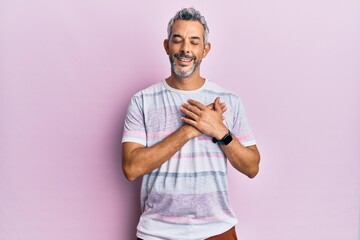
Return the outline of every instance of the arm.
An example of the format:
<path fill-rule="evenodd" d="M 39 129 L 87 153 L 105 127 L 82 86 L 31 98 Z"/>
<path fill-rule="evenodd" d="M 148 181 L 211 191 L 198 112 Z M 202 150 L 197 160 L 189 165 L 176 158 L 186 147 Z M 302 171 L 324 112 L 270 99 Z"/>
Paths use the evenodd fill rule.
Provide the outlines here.
<path fill-rule="evenodd" d="M 209 135 L 218 139 L 222 139 L 228 132 L 227 127 L 223 124 L 219 101 L 221 99 L 216 98 L 214 105 L 214 111 L 209 111 L 205 106 L 198 102 L 193 100 L 189 100 L 187 104 L 183 104 L 181 110 L 189 118 L 181 118 L 184 122 L 196 128 L 203 133 Z M 256 145 L 245 147 L 234 137 L 232 142 L 227 145 L 221 145 L 221 148 L 231 163 L 237 170 L 251 178 L 255 177 L 259 170 L 260 155 L 257 149 Z"/>
<path fill-rule="evenodd" d="M 186 144 L 189 140 L 202 134 L 201 132 L 192 126 L 185 123 L 184 125 L 161 141 L 154 145 L 150 147 L 146 147 L 142 144 L 131 142 L 124 142 L 122 145 L 122 162 L 124 174 L 128 180 L 134 180 L 138 177 L 143 175 L 159 167 L 170 158 Z M 226 106 L 223 102 L 220 105 L 221 118 L 223 118 L 222 113 L 226 111 Z M 204 108 L 214 111 L 214 103 L 212 103 Z"/>
<path fill-rule="evenodd" d="M 127 179 L 134 180 L 138 177 L 143 175 L 157 168 L 166 161 L 185 145 L 190 139 L 202 134 L 199 131 L 193 127 L 185 124 L 176 131 L 165 138 L 165 139 L 150 147 L 146 147 L 140 144 L 131 142 L 123 142 L 122 147 L 123 170 Z"/>
<path fill-rule="evenodd" d="M 254 178 L 257 174 L 259 170 L 260 155 L 256 145 L 246 147 L 241 144 L 235 136 L 232 141 L 227 145 L 221 145 L 222 149 L 229 160 L 233 167 L 250 178 Z"/>

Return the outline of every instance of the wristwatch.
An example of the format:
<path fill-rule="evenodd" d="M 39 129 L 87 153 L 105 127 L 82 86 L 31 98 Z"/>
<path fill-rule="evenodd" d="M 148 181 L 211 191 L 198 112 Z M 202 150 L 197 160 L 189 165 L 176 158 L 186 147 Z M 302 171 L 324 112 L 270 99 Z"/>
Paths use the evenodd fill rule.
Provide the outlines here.
<path fill-rule="evenodd" d="M 229 131 L 221 140 L 217 140 L 217 139 L 213 137 L 212 140 L 213 143 L 218 143 L 220 145 L 227 145 L 233 140 L 232 133 Z"/>

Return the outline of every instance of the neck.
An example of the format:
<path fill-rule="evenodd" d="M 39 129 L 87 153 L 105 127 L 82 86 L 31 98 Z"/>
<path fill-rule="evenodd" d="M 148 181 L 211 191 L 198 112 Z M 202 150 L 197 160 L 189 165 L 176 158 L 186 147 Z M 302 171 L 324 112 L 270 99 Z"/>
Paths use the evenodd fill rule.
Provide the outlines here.
<path fill-rule="evenodd" d="M 177 76 L 174 72 L 172 72 L 170 78 L 169 76 L 166 80 L 167 84 L 173 88 L 180 90 L 187 90 L 189 91 L 198 89 L 202 87 L 205 81 L 205 79 L 195 72 L 188 77 L 185 77 L 185 78 Z"/>

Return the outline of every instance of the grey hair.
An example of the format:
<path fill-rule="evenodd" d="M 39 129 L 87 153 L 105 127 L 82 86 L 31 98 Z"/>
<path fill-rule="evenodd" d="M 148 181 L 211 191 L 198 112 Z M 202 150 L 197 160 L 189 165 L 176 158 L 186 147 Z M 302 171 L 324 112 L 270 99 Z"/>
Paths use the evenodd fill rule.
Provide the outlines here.
<path fill-rule="evenodd" d="M 190 20 L 197 21 L 203 25 L 204 29 L 204 43 L 207 43 L 209 31 L 209 29 L 207 25 L 207 23 L 204 16 L 202 16 L 200 12 L 194 8 L 183 8 L 175 14 L 175 16 L 169 21 L 167 31 L 168 35 L 168 39 L 170 39 L 172 32 L 172 28 L 176 20 Z"/>

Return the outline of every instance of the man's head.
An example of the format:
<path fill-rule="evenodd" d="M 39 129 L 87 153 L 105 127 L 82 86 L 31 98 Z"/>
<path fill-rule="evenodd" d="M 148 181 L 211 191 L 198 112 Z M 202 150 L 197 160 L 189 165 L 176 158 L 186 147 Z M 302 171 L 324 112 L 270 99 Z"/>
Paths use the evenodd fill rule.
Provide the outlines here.
<path fill-rule="evenodd" d="M 168 37 L 164 42 L 165 49 L 169 57 L 173 73 L 180 77 L 188 77 L 196 71 L 200 65 L 203 58 L 206 56 L 210 49 L 210 43 L 207 42 L 208 34 L 209 30 L 204 17 L 198 11 L 193 8 L 185 8 L 176 13 L 176 15 L 169 21 L 168 28 Z"/>
<path fill-rule="evenodd" d="M 207 43 L 208 38 L 209 30 L 207 23 L 204 16 L 202 16 L 200 12 L 193 8 L 184 8 L 176 13 L 174 17 L 169 21 L 167 31 L 168 35 L 168 39 L 169 41 L 172 33 L 172 28 L 175 22 L 175 21 L 180 20 L 194 21 L 198 21 L 203 26 L 204 30 L 203 39 L 204 39 L 204 43 Z"/>

